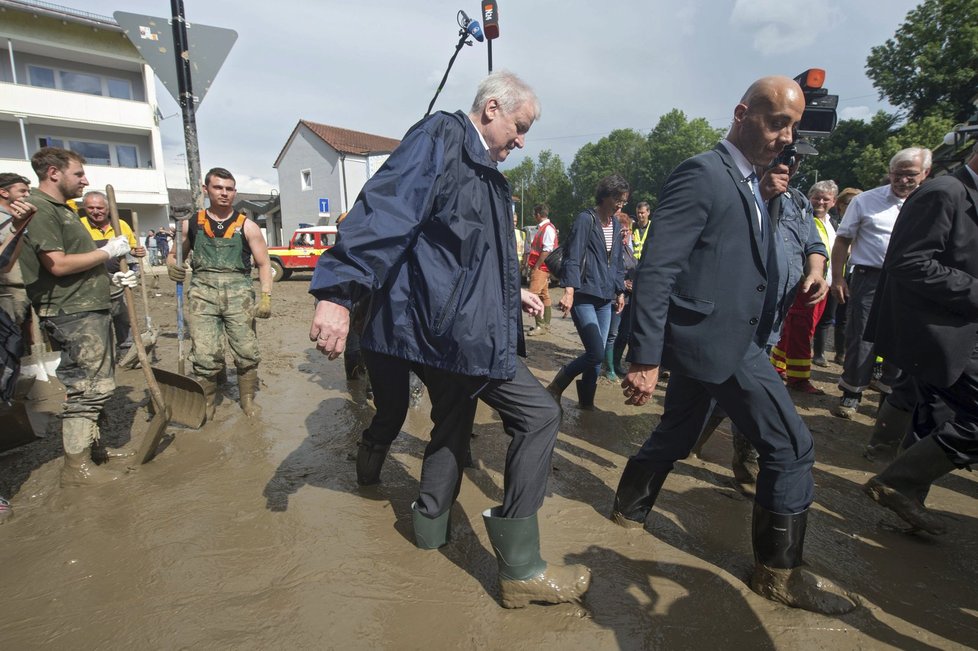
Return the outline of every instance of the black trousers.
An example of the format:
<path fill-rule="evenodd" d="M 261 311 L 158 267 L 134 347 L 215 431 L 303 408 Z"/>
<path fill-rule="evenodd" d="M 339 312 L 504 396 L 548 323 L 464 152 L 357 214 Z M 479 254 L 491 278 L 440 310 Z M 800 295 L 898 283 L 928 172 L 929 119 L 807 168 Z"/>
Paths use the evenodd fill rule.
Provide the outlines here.
<path fill-rule="evenodd" d="M 769 511 L 782 514 L 795 514 L 806 510 L 813 500 L 814 486 L 812 472 L 814 461 L 814 446 L 811 433 L 798 414 L 784 385 L 763 349 L 752 343 L 740 365 L 731 377 L 718 384 L 702 382 L 673 372 L 665 396 L 664 413 L 658 425 L 634 458 L 661 472 L 670 472 L 676 461 L 687 457 L 698 438 L 715 401 L 758 452 L 760 469 L 756 489 L 756 502 Z"/>
<path fill-rule="evenodd" d="M 477 405 L 476 398 L 496 410 L 511 441 L 507 452 L 504 476 L 504 495 L 501 517 L 518 518 L 532 516 L 542 505 L 551 466 L 551 460 L 561 418 L 560 408 L 543 386 L 528 370 L 522 360 L 517 360 L 516 375 L 511 381 L 498 381 L 461 375 L 422 365 L 416 371 L 428 388 L 431 401 L 433 426 L 430 442 L 425 451 L 416 511 L 430 518 L 437 517 L 449 509 L 457 497 Z"/>
<path fill-rule="evenodd" d="M 919 400 L 914 415 L 914 434 L 918 439 L 931 434 L 947 453 L 950 460 L 961 468 L 978 461 L 978 345 L 976 345 L 962 375 L 950 387 L 937 387 L 917 377 Z"/>
<path fill-rule="evenodd" d="M 409 406 L 411 362 L 398 358 L 370 351 L 365 349 L 360 349 L 367 370 L 374 396 L 375 414 L 370 424 L 363 434 L 363 438 L 370 443 L 378 445 L 389 445 L 396 439 L 406 418 Z"/>

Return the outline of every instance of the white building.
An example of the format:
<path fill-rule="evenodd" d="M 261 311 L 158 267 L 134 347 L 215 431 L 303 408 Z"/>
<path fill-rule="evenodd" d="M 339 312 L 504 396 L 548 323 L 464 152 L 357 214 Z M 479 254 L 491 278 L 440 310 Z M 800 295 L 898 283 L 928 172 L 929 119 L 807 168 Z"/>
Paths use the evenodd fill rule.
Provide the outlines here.
<path fill-rule="evenodd" d="M 157 104 L 154 74 L 113 19 L 34 0 L 0 0 L 0 171 L 18 173 L 37 183 L 29 158 L 42 146 L 60 146 L 84 155 L 90 190 L 103 190 L 108 183 L 114 187 L 122 216 L 128 221 L 132 210 L 138 211 L 142 231 L 167 223 L 167 194 L 160 134 L 157 122 Z"/>
<path fill-rule="evenodd" d="M 278 172 L 281 207 L 281 225 L 285 241 L 300 224 L 335 223 L 335 219 L 352 205 L 366 181 L 380 168 L 401 141 L 394 139 L 312 122 L 300 119 L 274 164 Z"/>

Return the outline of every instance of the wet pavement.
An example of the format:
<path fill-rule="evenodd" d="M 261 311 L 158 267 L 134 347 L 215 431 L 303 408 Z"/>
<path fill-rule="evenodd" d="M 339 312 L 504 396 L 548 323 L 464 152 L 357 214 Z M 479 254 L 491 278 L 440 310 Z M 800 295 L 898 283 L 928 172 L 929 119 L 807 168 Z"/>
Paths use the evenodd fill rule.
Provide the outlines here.
<path fill-rule="evenodd" d="M 17 515 L 0 529 L 3 554 L 0 643 L 2 649 L 269 649 L 680 649 L 961 649 L 978 647 L 978 508 L 975 476 L 960 470 L 937 483 L 927 504 L 947 517 L 949 534 L 940 538 L 902 533 L 898 521 L 862 495 L 860 485 L 881 468 L 860 457 L 873 423 L 869 400 L 852 423 L 832 417 L 828 410 L 837 399 L 829 368 L 814 377 L 830 396 L 799 396 L 799 408 L 817 439 L 816 493 L 805 548 L 811 566 L 861 596 L 862 607 L 843 617 L 824 617 L 775 605 L 749 591 L 751 502 L 734 488 L 729 468 L 730 436 L 724 424 L 701 455 L 676 465 L 644 530 L 623 530 L 607 519 L 620 472 L 661 414 L 661 391 L 652 406 L 626 408 L 616 386 L 599 385 L 595 412 L 578 411 L 572 388 L 564 395 L 564 420 L 553 460 L 550 493 L 539 515 L 544 559 L 588 564 L 595 578 L 583 603 L 505 610 L 498 605 L 494 560 L 480 512 L 500 502 L 507 439 L 494 413 L 480 405 L 473 442 L 476 467 L 468 470 L 452 515 L 452 543 L 438 551 L 420 551 L 413 545 L 410 513 L 429 425 L 426 398 L 411 412 L 386 464 L 380 487 L 358 489 L 350 454 L 373 412 L 360 381 L 347 386 L 341 361 L 329 362 L 311 347 L 307 335 L 312 306 L 305 277 L 275 284 L 272 319 L 258 324 L 263 353 L 260 422 L 249 422 L 237 406 L 233 372 L 213 422 L 196 431 L 171 427 L 158 458 L 100 489 L 60 489 L 60 439 L 53 435 L 0 455 L 0 494 L 10 498 Z M 103 430 L 109 446 L 135 445 L 146 425 L 146 397 L 141 371 L 121 371 Z M 580 347 L 569 319 L 556 322 L 551 335 L 530 339 L 529 366 L 545 383 Z M 163 275 L 150 314 L 164 333 L 157 344 L 160 367 L 177 369 L 173 285 Z"/>

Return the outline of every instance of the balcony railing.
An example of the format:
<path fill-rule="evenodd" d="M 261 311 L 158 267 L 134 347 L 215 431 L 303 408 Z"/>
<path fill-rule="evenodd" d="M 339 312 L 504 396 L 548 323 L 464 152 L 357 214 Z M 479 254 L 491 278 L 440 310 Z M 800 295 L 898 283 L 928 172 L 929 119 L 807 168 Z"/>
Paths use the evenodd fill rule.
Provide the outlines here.
<path fill-rule="evenodd" d="M 15 115 L 25 115 L 35 124 L 65 125 L 83 123 L 97 129 L 99 125 L 111 126 L 116 129 L 126 129 L 132 132 L 145 132 L 156 127 L 153 110 L 149 103 L 31 86 L 22 84 L 0 83 L 0 112 Z"/>

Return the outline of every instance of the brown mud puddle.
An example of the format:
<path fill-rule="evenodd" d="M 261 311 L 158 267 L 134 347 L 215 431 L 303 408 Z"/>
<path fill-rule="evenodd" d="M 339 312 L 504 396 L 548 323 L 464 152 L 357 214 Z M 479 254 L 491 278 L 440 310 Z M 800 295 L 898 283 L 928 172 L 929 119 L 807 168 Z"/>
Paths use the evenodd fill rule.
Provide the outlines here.
<path fill-rule="evenodd" d="M 452 542 L 440 551 L 419 551 L 411 541 L 410 512 L 428 429 L 427 400 L 411 412 L 376 489 L 358 490 L 349 454 L 372 413 L 360 385 L 346 386 L 341 362 L 328 362 L 311 348 L 307 335 L 311 307 L 306 278 L 276 284 L 272 320 L 258 324 L 263 351 L 260 423 L 249 423 L 237 407 L 233 375 L 215 422 L 198 431 L 170 428 L 166 447 L 155 461 L 102 488 L 70 491 L 59 489 L 60 437 L 50 436 L 0 456 L 0 493 L 12 500 L 17 516 L 0 528 L 3 553 L 0 636 L 2 649 L 273 649 L 683 649 L 953 649 L 978 647 L 978 507 L 978 486 L 970 473 L 959 471 L 939 482 L 928 503 L 949 518 L 949 533 L 941 538 L 898 533 L 889 525 L 898 523 L 858 491 L 877 468 L 859 456 L 872 427 L 869 407 L 852 423 L 828 415 L 835 395 L 798 399 L 818 443 L 817 489 L 805 552 L 810 565 L 862 596 L 863 608 L 837 619 L 780 607 L 753 594 L 745 584 L 752 562 L 749 536 L 751 504 L 731 487 L 729 434 L 723 429 L 707 444 L 702 458 L 681 462 L 668 480 L 645 530 L 623 530 L 606 519 L 621 470 L 661 412 L 661 402 L 641 410 L 624 407 L 617 386 L 600 385 L 595 413 L 579 412 L 568 390 L 548 498 L 540 514 L 543 555 L 552 562 L 585 562 L 595 578 L 584 603 L 508 611 L 498 606 L 494 562 L 480 511 L 499 502 L 507 440 L 492 412 L 480 406 L 473 445 L 477 468 L 469 469 L 453 513 Z M 109 445 L 124 445 L 145 429 L 145 394 L 139 370 L 120 372 L 104 435 Z M 555 322 L 553 335 L 531 339 L 530 367 L 545 381 L 579 349 L 570 319 Z M 177 368 L 173 287 L 163 276 L 151 317 L 168 334 L 157 343 L 161 367 Z M 814 380 L 833 394 L 830 375 L 819 372 Z"/>

